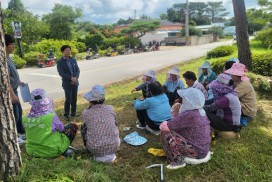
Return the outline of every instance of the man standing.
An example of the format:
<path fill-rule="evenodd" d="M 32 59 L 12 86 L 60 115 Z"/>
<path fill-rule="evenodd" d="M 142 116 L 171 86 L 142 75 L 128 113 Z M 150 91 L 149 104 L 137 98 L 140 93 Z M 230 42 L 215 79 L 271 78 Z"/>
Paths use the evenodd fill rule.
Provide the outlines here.
<path fill-rule="evenodd" d="M 71 47 L 68 45 L 63 45 L 61 48 L 62 55 L 63 55 L 61 59 L 57 62 L 57 69 L 59 74 L 62 78 L 62 86 L 64 90 L 65 94 L 64 116 L 65 117 L 68 122 L 69 120 L 70 108 L 71 106 L 71 115 L 72 117 L 76 116 L 76 110 L 77 104 L 76 106 L 77 98 L 78 87 L 79 83 L 78 80 L 80 73 L 80 71 L 77 62 L 71 56 Z"/>
<path fill-rule="evenodd" d="M 6 34 L 5 36 L 6 52 L 6 58 L 8 66 L 8 70 L 10 82 L 9 87 L 10 94 L 12 101 L 14 116 L 16 124 L 16 126 L 18 134 L 18 140 L 19 144 L 21 144 L 25 143 L 25 132 L 24 128 L 22 124 L 22 109 L 19 98 L 18 97 L 18 93 L 17 88 L 18 90 L 19 85 L 24 85 L 24 83 L 20 81 L 19 75 L 16 69 L 16 67 L 9 55 L 13 53 L 15 45 L 15 41 L 13 37 L 10 35 Z"/>

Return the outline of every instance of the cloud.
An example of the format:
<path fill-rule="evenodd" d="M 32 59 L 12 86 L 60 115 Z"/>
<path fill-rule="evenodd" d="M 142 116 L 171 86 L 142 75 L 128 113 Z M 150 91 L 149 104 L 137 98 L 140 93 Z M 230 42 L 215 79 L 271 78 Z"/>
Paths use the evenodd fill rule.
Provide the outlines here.
<path fill-rule="evenodd" d="M 174 3 L 185 3 L 187 0 L 93 0 L 89 1 L 83 0 L 22 0 L 23 3 L 27 10 L 40 15 L 50 13 L 55 3 L 69 5 L 75 8 L 77 7 L 81 8 L 83 12 L 83 16 L 81 19 L 85 21 L 90 21 L 95 23 L 106 24 L 113 23 L 119 20 L 120 18 L 125 19 L 130 18 L 128 17 L 134 18 L 135 14 L 134 13 L 136 9 L 136 18 L 144 14 L 154 18 L 158 18 L 161 13 L 165 13 Z M 223 4 L 233 16 L 232 0 L 222 0 Z M 256 0 L 246 0 L 244 1 L 252 7 L 256 6 Z M 6 8 L 9 0 L 4 0 L 1 7 Z M 207 2 L 207 0 L 189 0 L 189 2 Z M 218 0 L 208 0 L 211 1 L 220 1 Z"/>

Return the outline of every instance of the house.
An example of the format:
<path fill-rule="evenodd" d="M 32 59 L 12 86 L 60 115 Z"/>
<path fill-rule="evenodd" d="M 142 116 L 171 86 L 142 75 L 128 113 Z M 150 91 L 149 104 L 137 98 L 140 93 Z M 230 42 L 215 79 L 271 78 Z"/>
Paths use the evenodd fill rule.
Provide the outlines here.
<path fill-rule="evenodd" d="M 140 38 L 142 43 L 144 44 L 148 44 L 151 41 L 163 42 L 166 37 L 179 37 L 180 35 L 181 30 L 184 26 L 184 24 L 179 23 L 175 23 L 165 20 L 158 20 L 160 23 L 160 27 L 154 31 L 150 32 L 148 32 L 143 36 Z M 127 28 L 128 28 L 129 24 L 125 24 L 127 25 L 121 25 L 117 26 L 114 28 L 114 32 L 118 33 L 121 32 L 122 29 Z M 144 21 L 155 21 L 153 20 L 141 20 Z"/>
<path fill-rule="evenodd" d="M 209 25 L 203 25 L 197 26 L 194 28 L 201 30 L 205 35 L 209 30 L 210 29 L 213 27 L 221 27 L 223 30 L 224 26 L 224 23 L 213 23 Z"/>

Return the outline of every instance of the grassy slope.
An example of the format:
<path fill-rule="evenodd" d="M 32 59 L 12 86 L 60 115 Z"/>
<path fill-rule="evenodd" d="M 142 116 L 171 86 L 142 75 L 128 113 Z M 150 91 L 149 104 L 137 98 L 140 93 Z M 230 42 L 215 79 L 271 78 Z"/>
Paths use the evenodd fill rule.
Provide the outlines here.
<path fill-rule="evenodd" d="M 80 160 L 68 159 L 39 159 L 26 156 L 23 146 L 22 148 L 23 158 L 24 165 L 16 181 L 116 181 L 158 181 L 160 177 L 159 172 L 159 168 L 145 169 L 146 166 L 156 163 L 162 163 L 167 166 L 166 158 L 153 156 L 147 152 L 148 148 L 162 148 L 159 137 L 135 128 L 136 115 L 132 105 L 132 101 L 134 97 L 140 97 L 141 93 L 131 94 L 130 90 L 141 83 L 139 78 L 135 78 L 119 83 L 112 84 L 107 87 L 106 103 L 114 106 L 118 118 L 120 133 L 120 137 L 123 138 L 129 133 L 136 130 L 141 135 L 147 138 L 148 142 L 144 145 L 139 147 L 130 146 L 125 143 L 122 144 L 117 154 L 118 158 L 116 163 L 110 165 L 106 165 L 93 161 L 91 155 L 85 152 L 79 132 L 73 144 L 73 145 L 81 150 L 76 152 L 76 156 L 80 156 Z M 211 145 L 211 149 L 214 153 L 210 162 L 195 166 L 188 165 L 184 168 L 179 170 L 165 170 L 164 173 L 166 181 L 272 181 L 272 152 L 271 148 L 272 138 L 272 126 L 271 122 L 272 116 L 271 112 L 272 108 L 272 100 L 263 100 L 259 97 L 258 104 L 259 111 L 256 120 L 247 127 L 241 131 L 241 138 L 233 141 L 226 141 L 222 139 L 218 139 L 215 144 Z M 187 70 L 196 71 L 198 66 L 204 61 L 202 59 L 182 65 L 178 65 L 182 74 Z M 81 113 L 83 109 L 87 107 L 87 103 L 80 94 L 78 102 L 78 112 Z M 56 102 L 56 111 L 62 118 L 63 101 Z M 165 80 L 165 74 L 168 68 L 159 71 L 158 80 L 162 82 Z M 123 131 L 124 127 L 131 127 L 131 131 Z M 81 123 L 80 118 L 73 120 L 80 125 Z"/>

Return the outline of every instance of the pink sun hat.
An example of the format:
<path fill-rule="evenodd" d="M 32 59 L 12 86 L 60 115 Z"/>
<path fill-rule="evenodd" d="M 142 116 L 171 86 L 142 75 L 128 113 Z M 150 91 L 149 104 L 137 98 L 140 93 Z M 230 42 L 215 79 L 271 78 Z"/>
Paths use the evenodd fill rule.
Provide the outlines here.
<path fill-rule="evenodd" d="M 243 81 L 249 81 L 249 78 L 245 76 L 247 71 L 247 69 L 245 65 L 240 63 L 234 63 L 231 68 L 223 72 L 227 74 L 243 77 L 240 79 Z"/>

